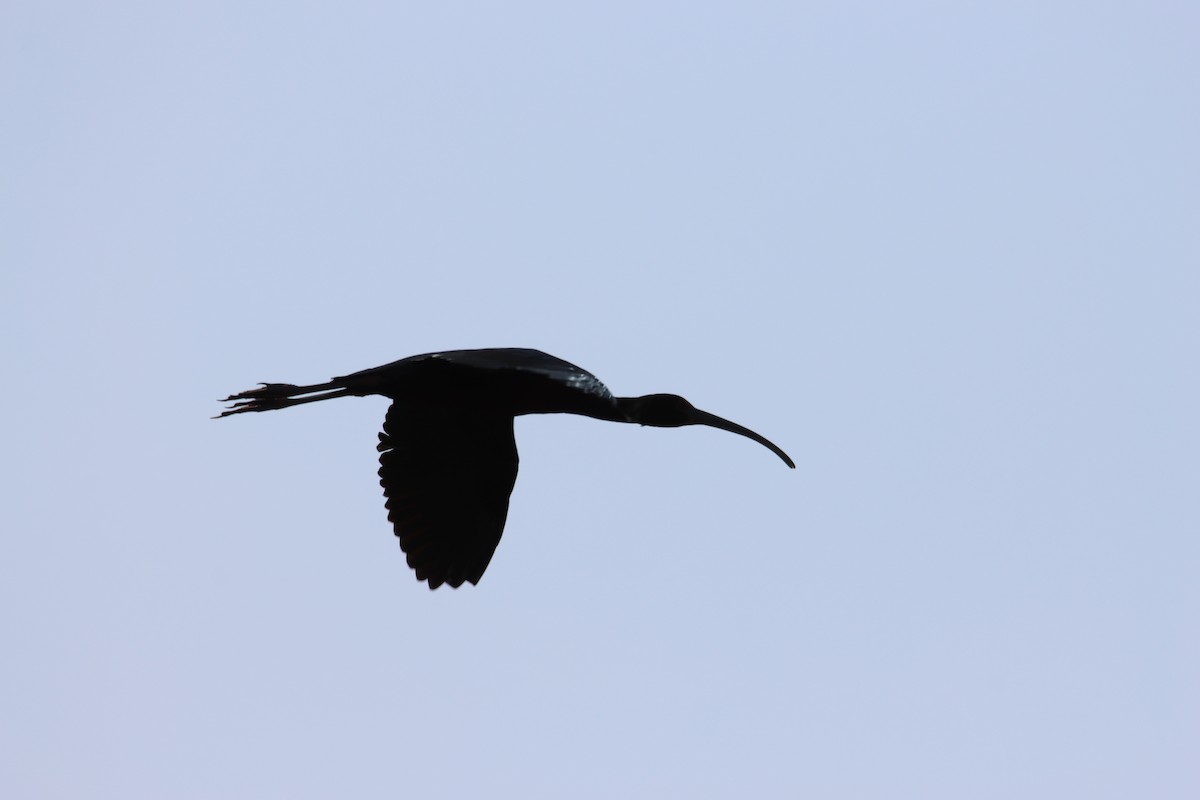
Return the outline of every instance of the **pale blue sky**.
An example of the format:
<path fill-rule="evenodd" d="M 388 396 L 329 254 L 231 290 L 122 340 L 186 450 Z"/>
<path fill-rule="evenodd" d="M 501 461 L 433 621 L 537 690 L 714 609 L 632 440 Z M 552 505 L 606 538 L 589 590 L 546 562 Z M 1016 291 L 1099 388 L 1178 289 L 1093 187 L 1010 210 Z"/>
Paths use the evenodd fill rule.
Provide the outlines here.
<path fill-rule="evenodd" d="M 4 482 L 0 571 L 0 793 L 6 797 L 187 798 L 482 796 L 494 797 L 1189 798 L 1200 796 L 1200 375 L 1200 14 L 1193 3 L 1042 3 L 22 3 L 0 11 L 0 180 Z M 214 423 L 218 397 L 260 381 L 312 382 L 429 350 L 492 346 L 537 347 L 591 369 L 619 395 L 670 391 L 769 436 L 798 461 L 795 473 L 747 440 L 707 429 L 652 430 L 563 416 L 518 420 L 522 464 L 505 538 L 480 586 L 430 593 L 407 569 L 385 518 L 373 447 L 387 402 L 352 399 Z"/>

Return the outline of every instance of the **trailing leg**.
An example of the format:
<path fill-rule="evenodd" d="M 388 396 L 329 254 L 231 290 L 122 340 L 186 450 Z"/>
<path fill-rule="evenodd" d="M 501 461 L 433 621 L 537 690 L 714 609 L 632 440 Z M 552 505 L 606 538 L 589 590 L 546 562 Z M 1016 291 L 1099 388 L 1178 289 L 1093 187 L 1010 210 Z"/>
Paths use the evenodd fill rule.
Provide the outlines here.
<path fill-rule="evenodd" d="M 335 380 L 327 383 L 307 386 L 271 383 L 227 397 L 220 402 L 229 402 L 233 404 L 215 418 L 241 413 L 274 410 L 297 405 L 357 394 L 352 390 L 345 387 L 344 383 Z"/>

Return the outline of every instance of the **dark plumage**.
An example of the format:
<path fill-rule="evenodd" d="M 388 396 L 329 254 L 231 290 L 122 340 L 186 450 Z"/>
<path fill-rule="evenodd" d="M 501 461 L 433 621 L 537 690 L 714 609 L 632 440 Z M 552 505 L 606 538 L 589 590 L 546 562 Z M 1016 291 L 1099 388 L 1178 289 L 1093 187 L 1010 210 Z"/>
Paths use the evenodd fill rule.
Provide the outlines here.
<path fill-rule="evenodd" d="M 537 350 L 509 348 L 455 351 L 418 355 L 314 385 L 268 384 L 225 398 L 234 404 L 218 416 L 265 411 L 344 396 L 382 395 L 392 399 L 379 439 L 380 475 L 390 519 L 409 564 L 433 590 L 445 582 L 453 587 L 480 581 L 500 540 L 519 466 L 512 421 L 521 414 L 570 413 L 606 420 L 664 427 L 707 425 L 746 436 L 767 447 L 794 469 L 794 463 L 782 450 L 755 432 L 695 408 L 680 396 L 660 394 L 618 399 L 590 372 Z"/>

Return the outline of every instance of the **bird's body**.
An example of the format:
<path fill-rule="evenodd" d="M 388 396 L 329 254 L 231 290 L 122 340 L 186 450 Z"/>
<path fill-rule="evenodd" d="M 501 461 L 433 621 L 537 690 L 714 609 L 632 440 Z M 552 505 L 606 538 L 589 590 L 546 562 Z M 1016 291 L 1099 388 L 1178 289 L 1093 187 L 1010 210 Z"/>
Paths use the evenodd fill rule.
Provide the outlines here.
<path fill-rule="evenodd" d="M 567 362 L 536 350 L 512 348 L 491 349 L 455 351 L 418 355 L 335 379 L 332 383 L 345 384 L 363 394 L 379 394 L 415 406 L 469 410 L 513 416 L 538 413 L 575 413 L 615 420 L 614 396 L 602 382 L 589 372 Z"/>
<path fill-rule="evenodd" d="M 225 399 L 235 403 L 219 416 L 276 409 L 343 396 L 383 395 L 392 399 L 379 440 L 380 476 L 392 524 L 410 565 L 432 590 L 445 582 L 456 588 L 464 582 L 478 583 L 501 537 L 519 464 L 512 423 L 519 414 L 572 413 L 604 420 L 670 427 L 699 424 L 722 428 L 759 441 L 793 468 L 794 464 L 782 450 L 752 431 L 694 408 L 684 399 L 670 394 L 618 399 L 594 375 L 572 364 L 534 349 L 500 348 L 423 354 L 314 385 L 267 384 Z"/>

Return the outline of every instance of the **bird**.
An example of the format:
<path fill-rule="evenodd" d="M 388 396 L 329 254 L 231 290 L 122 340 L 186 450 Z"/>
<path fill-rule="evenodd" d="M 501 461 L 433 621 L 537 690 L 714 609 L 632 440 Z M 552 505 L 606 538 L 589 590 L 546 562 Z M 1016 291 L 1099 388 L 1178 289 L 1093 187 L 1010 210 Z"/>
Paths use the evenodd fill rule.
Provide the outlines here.
<path fill-rule="evenodd" d="M 214 418 L 279 409 L 341 397 L 379 395 L 391 400 L 378 441 L 379 476 L 390 521 L 409 566 L 432 591 L 445 583 L 454 588 L 480 582 L 500 541 L 518 471 L 518 455 L 514 434 L 514 417 L 527 414 L 570 413 L 608 421 L 664 427 L 703 425 L 739 434 L 768 448 L 793 470 L 796 464 L 782 449 L 754 431 L 697 408 L 679 395 L 665 394 L 617 398 L 596 376 L 574 364 L 531 348 L 489 348 L 420 354 L 313 385 L 266 383 L 220 400 L 231 404 Z"/>

